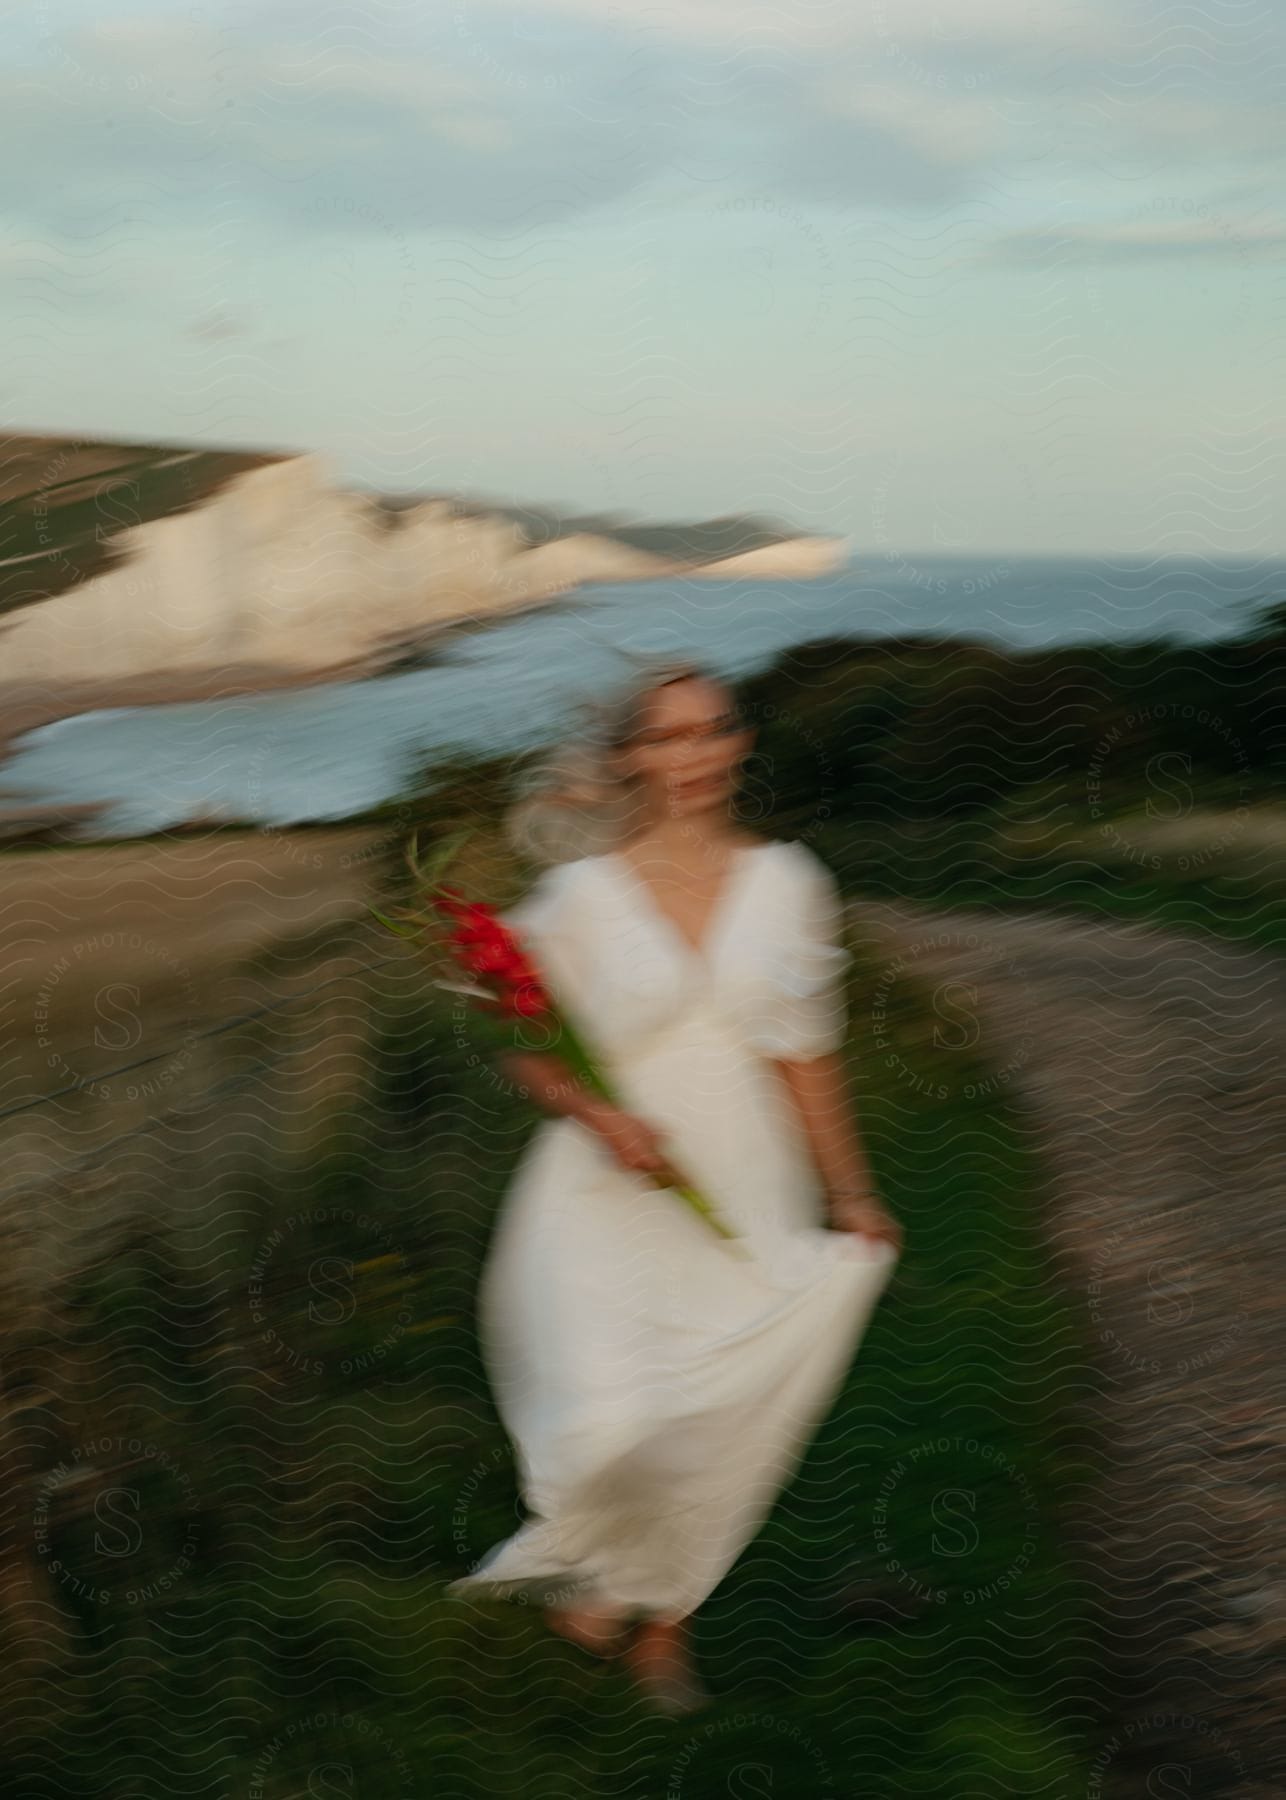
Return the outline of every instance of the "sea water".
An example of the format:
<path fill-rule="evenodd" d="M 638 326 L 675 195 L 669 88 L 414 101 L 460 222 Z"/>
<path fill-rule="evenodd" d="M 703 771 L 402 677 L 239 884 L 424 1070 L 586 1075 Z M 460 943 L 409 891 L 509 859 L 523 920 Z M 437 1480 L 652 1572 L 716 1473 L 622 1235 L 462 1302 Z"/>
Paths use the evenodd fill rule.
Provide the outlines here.
<path fill-rule="evenodd" d="M 755 672 L 790 647 L 821 638 L 954 635 L 1018 649 L 1150 638 L 1207 641 L 1244 630 L 1263 601 L 1286 598 L 1286 564 L 1195 559 L 916 558 L 881 554 L 814 581 L 680 580 L 588 587 L 449 642 L 438 665 L 369 680 L 197 703 L 98 710 L 25 733 L 0 776 L 5 794 L 32 803 L 105 802 L 94 836 L 146 835 L 197 817 L 278 825 L 349 817 L 401 794 L 444 752 L 506 752 L 531 746 L 576 723 L 579 705 L 629 673 L 631 656 L 692 654 L 731 677 Z"/>

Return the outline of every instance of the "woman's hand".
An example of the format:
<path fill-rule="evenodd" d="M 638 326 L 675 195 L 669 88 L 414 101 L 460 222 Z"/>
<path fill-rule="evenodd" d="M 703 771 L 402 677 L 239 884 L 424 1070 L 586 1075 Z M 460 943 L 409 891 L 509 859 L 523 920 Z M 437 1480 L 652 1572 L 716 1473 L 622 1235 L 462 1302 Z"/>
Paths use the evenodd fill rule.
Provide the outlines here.
<path fill-rule="evenodd" d="M 834 1193 L 829 1197 L 828 1210 L 831 1224 L 836 1229 L 860 1234 L 878 1241 L 888 1241 L 899 1254 L 903 1245 L 903 1233 L 900 1225 L 873 1194 Z"/>
<path fill-rule="evenodd" d="M 663 1178 L 677 1179 L 665 1153 L 663 1136 L 647 1119 L 605 1103 L 595 1107 L 585 1120 L 621 1168 Z"/>

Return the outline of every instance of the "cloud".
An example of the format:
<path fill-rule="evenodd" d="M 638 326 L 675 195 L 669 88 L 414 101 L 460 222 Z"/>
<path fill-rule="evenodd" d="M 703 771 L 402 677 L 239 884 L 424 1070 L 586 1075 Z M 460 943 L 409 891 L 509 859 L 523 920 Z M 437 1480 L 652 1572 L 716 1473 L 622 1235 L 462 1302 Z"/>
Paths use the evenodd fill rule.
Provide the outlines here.
<path fill-rule="evenodd" d="M 188 335 L 202 341 L 216 342 L 247 335 L 250 329 L 247 322 L 217 311 L 192 322 L 188 328 Z"/>
<path fill-rule="evenodd" d="M 419 44 L 402 55 L 316 36 L 232 42 L 229 33 L 135 20 L 68 38 L 43 78 L 11 68 L 0 77 L 0 106 L 25 155 L 0 165 L 0 198 L 11 212 L 54 231 L 75 232 L 102 204 L 102 191 L 142 193 L 163 207 L 181 204 L 189 217 L 222 213 L 298 222 L 304 200 L 350 201 L 350 230 L 419 224 L 502 228 L 545 221 L 609 202 L 647 179 L 667 140 L 657 118 L 665 99 L 635 75 L 627 105 L 591 110 L 597 72 L 590 63 L 577 71 L 578 89 L 553 106 L 538 88 L 507 89 L 488 62 L 460 54 L 454 67 Z"/>
<path fill-rule="evenodd" d="M 399 12 L 378 35 L 324 22 L 302 34 L 295 9 L 267 0 L 232 27 L 194 16 L 141 13 L 47 41 L 28 70 L 12 61 L 0 79 L 0 103 L 25 156 L 0 166 L 0 203 L 51 241 L 83 235 L 122 196 L 146 226 L 219 220 L 306 233 L 346 220 L 351 235 L 415 229 L 517 233 L 617 208 L 664 179 L 847 208 L 890 207 L 933 212 L 996 189 L 1010 175 L 1071 162 L 1102 180 L 1137 178 L 1137 162 L 1217 139 L 1256 172 L 1276 150 L 1267 110 L 1184 51 L 1179 32 L 1140 0 L 1110 12 L 1089 0 L 957 0 L 650 0 L 456 0 Z M 1172 92 L 1176 56 L 1185 91 Z"/>
<path fill-rule="evenodd" d="M 1201 94 L 1164 92 L 1145 94 L 1107 91 L 1093 101 L 1090 120 L 1097 132 L 1136 144 L 1141 150 L 1183 161 L 1198 147 L 1204 166 L 1243 159 L 1252 165 L 1270 162 L 1280 166 L 1286 153 L 1286 122 L 1279 82 L 1265 90 L 1249 69 L 1244 80 L 1229 89 Z M 1286 46 L 1284 42 L 1275 61 L 1279 69 L 1286 61 Z"/>
<path fill-rule="evenodd" d="M 1050 0 L 1036 8 L 1027 0 L 869 0 L 855 5 L 853 0 L 652 0 L 645 7 L 623 0 L 460 0 L 456 15 L 474 23 L 523 16 L 525 33 L 538 38 L 544 21 L 560 18 L 605 30 L 622 30 L 694 44 L 729 46 L 755 39 L 804 50 L 820 50 L 840 44 L 869 47 L 891 38 L 925 46 L 966 41 L 1027 44 L 1063 36 L 1071 29 L 1082 30 L 1098 9 L 1072 0 Z"/>
<path fill-rule="evenodd" d="M 1217 216 L 1200 202 L 1192 202 L 1192 216 L 1152 216 L 1121 222 L 1051 228 L 1033 228 L 1007 234 L 994 241 L 983 254 L 983 260 L 1016 263 L 1039 261 L 1108 263 L 1193 257 L 1246 259 L 1253 257 L 1280 258 L 1286 250 L 1286 220 L 1242 220 Z"/>
<path fill-rule="evenodd" d="M 817 81 L 816 104 L 829 113 L 900 143 L 909 153 L 938 168 L 979 166 L 999 156 L 1007 139 L 1006 125 L 994 105 L 984 97 L 965 94 L 932 93 L 920 88 L 903 89 L 887 84 L 857 83 L 830 74 Z"/>
<path fill-rule="evenodd" d="M 321 196 L 350 209 L 352 230 L 404 227 L 522 230 L 609 207 L 679 167 L 697 179 L 849 205 L 868 201 L 935 206 L 952 200 L 984 151 L 980 115 L 935 108 L 928 95 L 914 91 L 898 106 L 868 82 L 847 93 L 822 64 L 790 59 L 766 68 L 599 29 L 571 45 L 444 32 L 437 56 L 421 44 L 400 55 L 319 39 L 231 43 L 225 33 L 134 21 L 68 41 L 69 61 L 48 85 L 12 73 L 0 79 L 0 103 L 28 157 L 0 168 L 0 195 L 16 214 L 71 235 L 100 204 L 102 191 L 155 196 L 158 209 L 181 204 L 189 218 L 232 213 L 305 227 Z"/>

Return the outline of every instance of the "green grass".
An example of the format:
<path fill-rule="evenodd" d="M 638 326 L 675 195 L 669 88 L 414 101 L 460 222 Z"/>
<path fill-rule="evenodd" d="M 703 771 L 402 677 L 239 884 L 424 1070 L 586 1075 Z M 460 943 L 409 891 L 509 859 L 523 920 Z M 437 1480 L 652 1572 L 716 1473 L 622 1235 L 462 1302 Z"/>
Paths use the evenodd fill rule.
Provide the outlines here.
<path fill-rule="evenodd" d="M 862 1028 L 879 962 L 869 946 L 857 958 L 852 996 L 854 1096 L 883 1190 L 908 1230 L 908 1249 L 832 1410 L 772 1517 L 697 1617 L 697 1647 L 717 1705 L 688 1724 L 642 1713 L 622 1673 L 549 1636 L 529 1608 L 448 1600 L 444 1586 L 520 1517 L 511 1453 L 492 1408 L 472 1316 L 488 1234 L 534 1114 L 465 1058 L 440 1010 L 415 998 L 387 1004 L 376 1111 L 338 1124 L 327 1159 L 247 1196 L 222 1270 L 181 1270 L 151 1238 L 106 1254 L 64 1299 L 57 1330 L 66 1400 L 37 1422 L 33 1479 L 77 1438 L 135 1434 L 166 1453 L 183 1476 L 147 1489 L 142 1551 L 128 1573 L 144 1589 L 171 1567 L 188 1514 L 195 1518 L 193 1568 L 172 1591 L 130 1601 L 88 1497 L 54 1508 L 63 1564 L 107 1603 L 56 1589 L 66 1642 L 43 1673 L 11 1667 L 8 1739 L 22 1795 L 252 1795 L 490 1796 L 802 1794 L 1070 1799 L 1085 1792 L 1090 1749 L 1081 1741 L 1096 1681 L 1089 1598 L 1065 1554 L 1059 1509 L 1093 1464 L 1068 1411 L 1086 1369 L 1079 1321 L 1040 1246 L 1040 1173 L 1029 1125 L 987 1087 L 987 1060 L 937 1046 L 928 995 L 902 982 L 890 1027 L 896 1067 L 871 1053 Z M 873 1583 L 885 1610 L 864 1621 L 836 1610 L 838 1588 Z M 350 1308 L 309 1273 L 351 1262 Z M 304 1230 L 299 1213 L 326 1208 L 342 1217 Z M 267 1242 L 275 1247 L 251 1297 L 249 1275 Z"/>
<path fill-rule="evenodd" d="M 1277 954 L 1286 949 L 1286 892 L 1268 871 L 1230 864 L 1209 873 L 1146 869 L 1127 862 L 1095 861 L 1081 854 L 1004 856 L 997 851 L 988 822 L 965 818 L 912 829 L 898 823 L 856 826 L 850 820 L 829 825 L 815 836 L 814 847 L 835 868 L 846 891 L 903 904 L 1102 917 L 1160 926 L 1245 944 Z"/>

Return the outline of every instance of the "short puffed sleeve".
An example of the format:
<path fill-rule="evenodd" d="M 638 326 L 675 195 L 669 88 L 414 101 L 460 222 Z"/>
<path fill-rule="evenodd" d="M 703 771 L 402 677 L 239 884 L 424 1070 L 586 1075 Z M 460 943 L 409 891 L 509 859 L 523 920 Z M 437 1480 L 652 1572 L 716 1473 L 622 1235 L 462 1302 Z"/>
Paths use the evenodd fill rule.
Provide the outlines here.
<path fill-rule="evenodd" d="M 827 866 L 806 845 L 790 844 L 786 861 L 788 876 L 779 906 L 775 909 L 773 939 L 766 947 L 765 979 L 759 987 L 750 1034 L 754 1047 L 771 1059 L 807 1060 L 841 1049 L 847 1034 L 846 971 L 853 957 L 843 941 L 844 905 L 837 882 Z"/>

